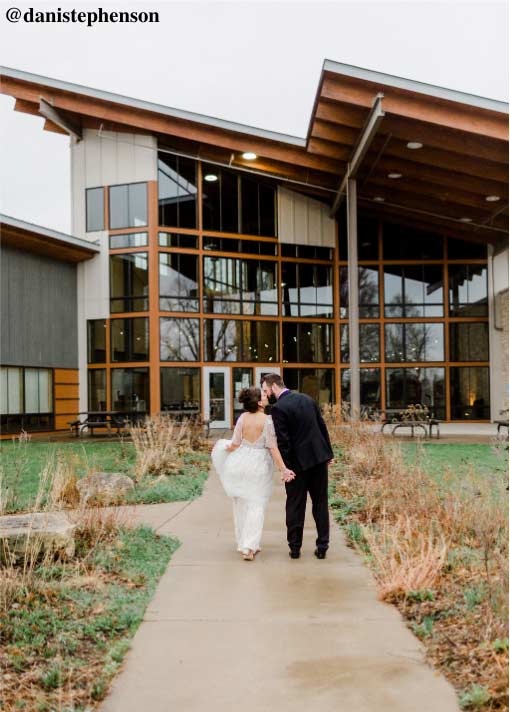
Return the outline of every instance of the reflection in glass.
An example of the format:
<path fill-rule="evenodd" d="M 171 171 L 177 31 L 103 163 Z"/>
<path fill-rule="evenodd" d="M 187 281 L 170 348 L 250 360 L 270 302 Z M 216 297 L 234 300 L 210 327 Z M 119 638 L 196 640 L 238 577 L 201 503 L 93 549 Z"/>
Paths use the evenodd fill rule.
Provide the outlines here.
<path fill-rule="evenodd" d="M 164 317 L 160 319 L 160 353 L 161 361 L 196 361 L 200 360 L 200 332 L 198 319 L 176 318 L 166 318 Z"/>
<path fill-rule="evenodd" d="M 205 256 L 204 261 L 204 310 L 211 313 L 230 314 L 240 313 L 247 314 L 276 315 L 278 311 L 277 266 L 276 262 L 253 260 L 244 260 L 222 257 L 213 257 Z"/>
<path fill-rule="evenodd" d="M 317 369 L 283 368 L 283 378 L 286 385 L 290 390 L 295 390 L 310 396 L 320 405 L 335 403 L 335 373 L 333 369 Z"/>
<path fill-rule="evenodd" d="M 374 218 L 360 214 L 357 221 L 358 247 L 358 260 L 362 261 L 367 260 L 378 260 L 378 220 Z"/>
<path fill-rule="evenodd" d="M 159 232 L 159 245 L 163 247 L 169 247 L 193 249 L 198 249 L 198 235 L 179 234 L 163 232 Z"/>
<path fill-rule="evenodd" d="M 87 363 L 106 363 L 106 329 L 107 327 L 106 320 L 102 319 L 98 320 L 87 320 Z"/>
<path fill-rule="evenodd" d="M 142 247 L 147 246 L 148 232 L 137 232 L 135 233 L 128 233 L 124 234 L 110 235 L 110 249 L 129 248 Z"/>
<path fill-rule="evenodd" d="M 198 311 L 198 256 L 184 253 L 159 253 L 159 277 L 160 311 Z"/>
<path fill-rule="evenodd" d="M 443 260 L 443 237 L 435 233 L 392 223 L 383 222 L 383 259 L 388 260 Z"/>
<path fill-rule="evenodd" d="M 234 411 L 234 421 L 236 421 L 238 417 L 244 409 L 242 404 L 238 400 L 238 396 L 241 390 L 257 384 L 254 381 L 253 369 L 244 367 L 234 367 L 232 370 L 233 375 Z"/>
<path fill-rule="evenodd" d="M 226 361 L 249 362 L 275 362 L 279 360 L 278 339 L 278 324 L 270 321 L 230 320 L 206 319 L 204 323 L 204 337 L 205 361 L 213 362 Z"/>
<path fill-rule="evenodd" d="M 148 222 L 147 205 L 147 183 L 134 183 L 132 184 L 110 186 L 109 191 L 109 200 L 110 230 L 126 228 L 146 226 Z"/>
<path fill-rule="evenodd" d="M 42 413 L 50 413 L 53 408 L 53 395 L 52 391 L 53 377 L 53 373 L 51 369 L 30 368 L 24 368 L 24 385 L 25 413 L 31 413 L 35 414 Z"/>
<path fill-rule="evenodd" d="M 375 363 L 379 361 L 380 357 L 380 349 L 379 324 L 359 324 L 360 358 L 360 363 Z M 348 363 L 350 360 L 349 343 L 349 328 L 348 324 L 341 324 L 341 359 L 342 363 Z"/>
<path fill-rule="evenodd" d="M 451 418 L 455 420 L 486 420 L 490 418 L 489 367 L 450 367 L 450 376 Z"/>
<path fill-rule="evenodd" d="M 111 370 L 111 401 L 113 410 L 123 412 L 136 412 L 147 413 L 149 410 L 149 369 L 145 367 L 138 368 L 115 368 Z"/>
<path fill-rule="evenodd" d="M 199 368 L 167 367 L 162 367 L 160 371 L 161 375 L 161 411 L 184 411 L 188 410 L 192 412 L 200 411 L 201 406 L 200 389 L 201 376 Z"/>
<path fill-rule="evenodd" d="M 380 368 L 362 368 L 360 371 L 360 393 L 361 415 L 369 415 L 380 408 L 381 400 L 381 393 L 380 372 Z M 341 393 L 342 401 L 350 404 L 350 389 L 351 369 L 341 369 Z"/>
<path fill-rule="evenodd" d="M 276 236 L 276 192 L 273 186 L 254 179 L 243 174 L 240 179 L 241 183 L 241 232 L 249 235 L 272 236 Z"/>
<path fill-rule="evenodd" d="M 112 319 L 110 323 L 111 327 L 111 354 L 112 362 L 148 361 L 149 357 L 149 320 L 145 317 L 132 318 Z"/>
<path fill-rule="evenodd" d="M 204 250 L 213 251 L 237 253 L 244 253 L 256 255 L 277 256 L 278 245 L 277 241 L 249 239 L 229 238 L 205 235 L 203 239 L 204 243 Z"/>
<path fill-rule="evenodd" d="M 88 369 L 88 411 L 105 411 L 107 406 L 106 401 L 106 369 Z"/>
<path fill-rule="evenodd" d="M 488 312 L 487 289 L 488 291 L 487 276 L 487 269 L 485 265 L 448 265 L 449 283 L 449 302 L 450 314 L 453 316 L 486 316 Z"/>
<path fill-rule="evenodd" d="M 203 229 L 212 231 L 236 233 L 240 232 L 239 228 L 238 199 L 239 190 L 238 183 L 238 174 L 231 170 L 203 162 L 202 167 L 203 222 Z M 216 176 L 216 180 L 210 180 L 211 176 Z"/>
<path fill-rule="evenodd" d="M 331 261 L 333 258 L 333 252 L 332 248 L 319 246 L 281 243 L 281 255 L 284 257 L 288 257 L 312 259 L 326 260 Z"/>
<path fill-rule="evenodd" d="M 377 267 L 359 266 L 358 270 L 359 302 L 359 318 L 371 318 L 379 316 L 379 275 Z M 340 314 L 341 318 L 348 318 L 349 295 L 348 290 L 348 271 L 347 267 L 340 267 Z"/>
<path fill-rule="evenodd" d="M 284 363 L 325 363 L 334 361 L 333 324 L 302 323 L 296 322 L 284 322 L 282 342 Z"/>
<path fill-rule="evenodd" d="M 443 316 L 444 309 L 443 300 L 443 269 L 441 265 L 402 266 L 392 265 L 384 265 L 384 283 L 385 317 L 432 317 Z"/>
<path fill-rule="evenodd" d="M 385 353 L 387 362 L 411 362 L 444 361 L 444 324 L 434 323 L 386 323 L 385 328 Z"/>
<path fill-rule="evenodd" d="M 410 368 L 400 369 L 386 368 L 386 406 L 390 409 L 404 409 L 412 405 L 418 405 L 427 406 L 432 417 L 445 419 L 445 368 Z"/>
<path fill-rule="evenodd" d="M 110 255 L 110 281 L 111 313 L 127 312 L 146 311 L 148 307 L 148 258 L 147 253 L 122 254 Z"/>
<path fill-rule="evenodd" d="M 209 419 L 211 421 L 226 421 L 225 394 L 225 373 L 209 373 Z"/>
<path fill-rule="evenodd" d="M 450 360 L 454 362 L 465 361 L 489 361 L 489 347 L 488 324 L 485 322 L 478 323 L 460 322 L 458 323 L 450 323 Z"/>
<path fill-rule="evenodd" d="M 284 312 L 284 316 L 296 316 L 309 317 L 313 316 L 324 317 L 330 317 L 333 313 L 333 283 L 332 268 L 328 266 L 302 263 L 282 262 L 282 295 Z"/>
<path fill-rule="evenodd" d="M 192 159 L 161 152 L 158 155 L 158 191 L 159 225 L 165 227 L 177 227 L 195 229 L 197 225 L 197 163 Z"/>
<path fill-rule="evenodd" d="M 88 232 L 104 230 L 104 192 L 102 187 L 98 188 L 86 189 L 86 231 Z"/>
<path fill-rule="evenodd" d="M 0 400 L 1 402 L 0 411 L 2 415 L 13 414 L 21 414 L 23 411 L 23 372 L 22 368 L 14 367 L 8 367 L 2 366 L 0 370 L 1 377 L 0 386 Z"/>

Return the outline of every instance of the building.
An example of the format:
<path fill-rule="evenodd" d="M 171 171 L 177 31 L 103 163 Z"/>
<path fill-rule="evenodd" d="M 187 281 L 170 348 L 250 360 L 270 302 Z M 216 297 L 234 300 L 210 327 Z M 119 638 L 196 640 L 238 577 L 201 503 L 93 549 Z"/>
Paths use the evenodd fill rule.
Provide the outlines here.
<path fill-rule="evenodd" d="M 239 407 L 233 395 L 268 370 L 282 372 L 288 386 L 306 391 L 322 403 L 350 401 L 355 410 L 370 411 L 426 403 L 440 419 L 483 421 L 496 418 L 508 405 L 508 106 L 500 102 L 342 64 L 325 61 L 306 138 L 284 135 L 10 69 L 2 70 L 2 92 L 15 98 L 14 109 L 43 117 L 45 129 L 69 136 L 72 174 L 72 234 L 100 248 L 96 256 L 77 265 L 76 321 L 79 375 L 79 409 L 131 410 L 151 413 L 199 409 L 217 425 L 230 427 Z"/>

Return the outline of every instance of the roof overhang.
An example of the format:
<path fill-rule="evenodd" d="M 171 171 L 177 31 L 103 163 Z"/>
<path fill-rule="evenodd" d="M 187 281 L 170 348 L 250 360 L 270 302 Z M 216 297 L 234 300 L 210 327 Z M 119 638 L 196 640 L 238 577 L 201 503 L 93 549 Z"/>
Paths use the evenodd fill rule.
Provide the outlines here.
<path fill-rule="evenodd" d="M 78 132 L 86 128 L 149 133 L 157 136 L 160 146 L 198 158 L 258 172 L 325 199 L 332 205 L 348 164 L 353 160 L 377 94 L 382 94 L 381 107 L 383 115 L 360 162 L 357 174 L 359 204 L 379 214 L 405 215 L 407 220 L 444 227 L 460 236 L 467 235 L 482 241 L 496 242 L 506 233 L 508 225 L 508 108 L 505 103 L 327 60 L 324 64 L 306 138 L 290 136 L 11 69 L 2 69 L 1 92 L 14 96 L 16 110 L 41 116 L 40 105 L 47 107 L 45 129 L 62 133 Z M 241 155 L 246 150 L 257 154 L 256 161 L 245 161 Z M 53 109 L 58 120 L 52 121 L 48 107 Z M 411 149 L 408 143 L 422 144 L 422 148 Z M 497 196 L 498 200 L 488 201 L 488 196 Z M 401 178 L 389 178 L 389 174 L 398 174 Z"/>
<path fill-rule="evenodd" d="M 91 259 L 101 251 L 97 244 L 8 216 L 0 214 L 0 239 L 1 245 L 37 254 L 60 261 L 76 263 Z"/>

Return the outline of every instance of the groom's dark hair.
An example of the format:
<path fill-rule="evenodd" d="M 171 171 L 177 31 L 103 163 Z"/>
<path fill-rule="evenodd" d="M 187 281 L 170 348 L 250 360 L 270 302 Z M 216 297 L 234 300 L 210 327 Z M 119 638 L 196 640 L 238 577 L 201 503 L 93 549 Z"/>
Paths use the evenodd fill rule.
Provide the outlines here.
<path fill-rule="evenodd" d="M 263 374 L 261 378 L 261 386 L 265 382 L 270 388 L 273 384 L 278 386 L 280 388 L 285 388 L 285 384 L 282 378 L 279 374 L 275 373 L 270 373 L 266 374 Z"/>

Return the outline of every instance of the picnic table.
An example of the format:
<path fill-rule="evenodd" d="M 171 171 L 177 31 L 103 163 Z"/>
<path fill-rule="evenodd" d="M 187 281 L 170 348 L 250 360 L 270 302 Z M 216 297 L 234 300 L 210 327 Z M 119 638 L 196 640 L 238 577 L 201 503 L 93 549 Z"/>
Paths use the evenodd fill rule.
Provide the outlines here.
<path fill-rule="evenodd" d="M 498 434 L 499 434 L 502 428 L 506 428 L 508 432 L 509 428 L 509 420 L 507 419 L 499 419 L 501 420 L 496 420 L 494 421 L 497 426 L 497 430 Z"/>
<path fill-rule="evenodd" d="M 77 415 L 86 417 L 83 419 L 79 418 L 69 423 L 71 430 L 75 432 L 76 437 L 80 437 L 87 428 L 93 436 L 95 429 L 106 429 L 110 435 L 113 427 L 120 435 L 120 430 L 136 422 L 145 417 L 145 412 L 109 411 L 82 411 Z"/>
<path fill-rule="evenodd" d="M 381 431 L 383 434 L 386 427 L 392 428 L 391 432 L 394 436 L 398 429 L 410 428 L 412 436 L 414 438 L 415 430 L 424 432 L 425 437 L 433 438 L 433 428 L 436 428 L 436 438 L 439 439 L 440 435 L 440 422 L 431 415 L 428 410 L 416 408 L 418 409 L 387 409 L 381 413 L 381 418 L 382 422 Z"/>

